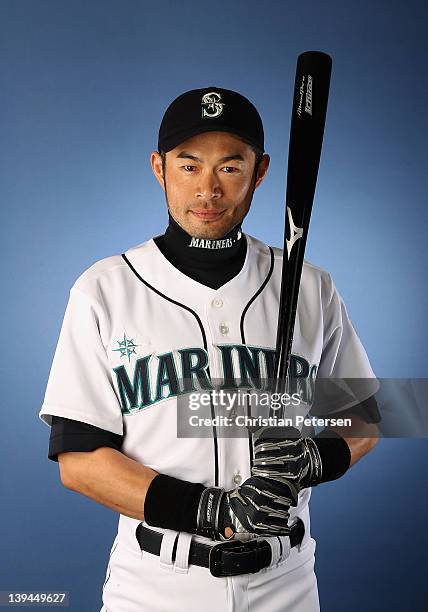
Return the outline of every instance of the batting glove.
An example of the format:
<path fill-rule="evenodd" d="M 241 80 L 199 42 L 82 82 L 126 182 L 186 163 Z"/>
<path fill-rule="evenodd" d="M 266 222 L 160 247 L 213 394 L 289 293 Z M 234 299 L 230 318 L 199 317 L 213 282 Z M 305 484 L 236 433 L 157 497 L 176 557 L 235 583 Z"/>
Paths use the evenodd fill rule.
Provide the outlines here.
<path fill-rule="evenodd" d="M 228 491 L 217 487 L 206 488 L 202 493 L 199 504 L 196 533 L 209 537 L 214 540 L 226 540 L 225 533 L 226 528 L 230 527 L 234 535 L 238 533 L 251 533 L 263 536 L 289 535 L 290 531 L 288 524 L 290 506 L 297 506 L 298 490 L 293 483 L 284 480 L 280 481 L 252 476 L 236 489 Z"/>
<path fill-rule="evenodd" d="M 274 427 L 264 429 L 254 443 L 254 458 L 252 470 L 252 476 L 267 478 L 280 482 L 293 483 L 299 490 L 306 487 L 314 486 L 322 480 L 322 466 L 321 457 L 317 446 L 313 439 L 309 437 L 301 438 L 298 430 L 294 428 L 286 428 Z"/>

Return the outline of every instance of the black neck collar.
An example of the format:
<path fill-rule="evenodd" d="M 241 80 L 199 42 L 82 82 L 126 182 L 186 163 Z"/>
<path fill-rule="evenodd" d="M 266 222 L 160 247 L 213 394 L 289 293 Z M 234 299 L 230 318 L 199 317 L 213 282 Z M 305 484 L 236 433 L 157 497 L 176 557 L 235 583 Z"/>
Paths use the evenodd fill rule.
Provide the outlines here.
<path fill-rule="evenodd" d="M 154 239 L 156 244 L 166 258 L 176 267 L 188 276 L 213 288 L 218 288 L 227 282 L 237 274 L 244 264 L 247 247 L 245 236 L 242 232 L 240 223 L 224 236 L 218 239 L 203 239 L 192 237 L 169 215 L 169 224 L 164 234 Z"/>
<path fill-rule="evenodd" d="M 215 263 L 225 263 L 233 259 L 241 250 L 241 244 L 244 239 L 241 229 L 240 223 L 223 237 L 216 239 L 205 239 L 193 237 L 189 234 L 169 215 L 169 224 L 164 235 L 165 243 L 168 249 L 180 259 L 206 264 Z"/>

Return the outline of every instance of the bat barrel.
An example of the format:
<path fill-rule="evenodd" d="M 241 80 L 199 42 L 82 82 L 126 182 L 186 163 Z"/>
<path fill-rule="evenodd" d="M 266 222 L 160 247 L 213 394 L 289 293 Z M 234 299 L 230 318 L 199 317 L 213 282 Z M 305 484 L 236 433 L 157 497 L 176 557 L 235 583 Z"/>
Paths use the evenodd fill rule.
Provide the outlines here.
<path fill-rule="evenodd" d="M 296 72 L 290 133 L 287 180 L 283 263 L 282 270 L 276 346 L 276 358 L 274 376 L 274 391 L 284 393 L 288 389 L 290 374 L 289 369 L 300 282 L 309 225 L 315 191 L 324 131 L 332 66 L 331 56 L 321 52 L 310 51 L 301 54 L 298 58 Z"/>

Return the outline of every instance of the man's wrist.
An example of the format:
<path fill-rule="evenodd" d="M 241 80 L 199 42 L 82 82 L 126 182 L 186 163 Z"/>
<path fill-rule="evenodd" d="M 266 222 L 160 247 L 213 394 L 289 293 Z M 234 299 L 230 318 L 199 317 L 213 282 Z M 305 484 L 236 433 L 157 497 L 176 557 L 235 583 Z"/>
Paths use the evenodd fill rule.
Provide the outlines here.
<path fill-rule="evenodd" d="M 152 526 L 201 535 L 216 540 L 225 540 L 233 537 L 234 531 L 227 528 L 233 526 L 228 517 L 228 508 L 225 490 L 219 487 L 206 487 L 200 483 L 193 483 L 162 474 L 158 474 L 151 482 L 147 490 L 144 509 L 144 516 L 147 523 Z"/>
<path fill-rule="evenodd" d="M 312 438 L 306 438 L 306 447 L 310 457 L 311 465 L 310 476 L 303 481 L 303 487 L 314 486 L 321 483 L 337 479 L 344 475 L 350 466 L 351 460 L 351 451 L 345 439 L 332 429 L 327 428 Z"/>
<path fill-rule="evenodd" d="M 313 438 L 307 437 L 302 439 L 305 449 L 305 453 L 307 454 L 309 466 L 307 475 L 301 479 L 300 484 L 302 488 L 315 486 L 322 481 L 322 461 L 316 441 Z"/>
<path fill-rule="evenodd" d="M 220 535 L 224 535 L 223 520 L 225 491 L 219 487 L 210 487 L 204 489 L 201 495 L 198 506 L 196 525 L 196 532 L 200 535 L 216 540 L 220 538 Z"/>
<path fill-rule="evenodd" d="M 163 474 L 158 474 L 151 482 L 147 490 L 144 507 L 144 517 L 146 522 L 151 526 L 158 527 L 191 533 L 195 533 L 197 526 L 197 517 L 199 502 L 202 494 L 205 489 L 204 485 L 200 483 L 193 483 L 179 479 Z"/>

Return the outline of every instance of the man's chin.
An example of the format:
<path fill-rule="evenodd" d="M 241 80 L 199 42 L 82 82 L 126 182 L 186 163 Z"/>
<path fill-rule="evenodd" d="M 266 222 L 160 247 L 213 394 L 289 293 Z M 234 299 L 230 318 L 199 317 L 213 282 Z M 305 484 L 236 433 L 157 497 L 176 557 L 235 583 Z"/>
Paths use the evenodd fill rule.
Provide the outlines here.
<path fill-rule="evenodd" d="M 225 235 L 229 230 L 229 224 L 223 217 L 216 220 L 206 220 L 195 218 L 192 214 L 192 218 L 189 221 L 188 225 L 189 229 L 185 230 L 193 236 L 199 238 L 210 239 L 219 238 Z"/>
<path fill-rule="evenodd" d="M 212 221 L 199 221 L 199 222 L 188 224 L 188 228 L 184 227 L 185 231 L 194 237 L 202 239 L 218 239 L 222 238 L 232 230 L 236 223 L 228 223 L 228 224 Z"/>
<path fill-rule="evenodd" d="M 197 227 L 199 228 L 195 228 L 186 230 L 189 234 L 196 238 L 203 239 L 218 239 L 223 238 L 227 234 L 228 234 L 232 227 L 223 229 L 219 228 L 220 229 L 204 227 L 203 228 Z"/>

